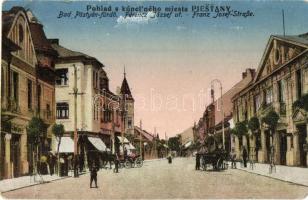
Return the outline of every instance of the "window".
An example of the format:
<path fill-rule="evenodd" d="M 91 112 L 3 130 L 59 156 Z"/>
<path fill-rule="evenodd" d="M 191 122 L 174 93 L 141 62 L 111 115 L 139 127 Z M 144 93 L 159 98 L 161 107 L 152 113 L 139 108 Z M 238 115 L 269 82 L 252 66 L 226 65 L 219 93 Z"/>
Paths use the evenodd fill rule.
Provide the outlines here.
<path fill-rule="evenodd" d="M 296 73 L 296 77 L 297 93 L 297 99 L 300 99 L 302 95 L 302 77 L 301 70 L 297 70 Z"/>
<path fill-rule="evenodd" d="M 56 85 L 59 85 L 64 86 L 68 85 L 68 69 L 66 68 L 64 69 L 57 69 L 56 72 Z"/>
<path fill-rule="evenodd" d="M 14 96 L 12 96 L 14 101 L 17 103 L 18 103 L 18 101 L 19 97 L 18 99 L 19 90 L 18 92 L 19 88 L 19 79 L 18 74 L 17 72 L 13 72 L 13 80 L 12 78 L 13 84 L 13 91 L 12 95 Z"/>
<path fill-rule="evenodd" d="M 19 28 L 19 41 L 21 44 L 24 40 L 24 32 L 23 27 L 20 23 Z"/>
<path fill-rule="evenodd" d="M 275 51 L 274 55 L 275 59 L 275 64 L 278 64 L 280 60 L 280 52 L 278 48 L 276 48 Z"/>
<path fill-rule="evenodd" d="M 272 88 L 268 88 L 266 91 L 266 100 L 265 98 L 266 102 L 265 100 L 266 105 L 267 105 L 271 104 L 273 100 L 272 95 Z"/>
<path fill-rule="evenodd" d="M 41 104 L 41 86 L 39 85 L 37 86 L 38 98 L 38 112 L 40 112 Z"/>
<path fill-rule="evenodd" d="M 56 106 L 56 115 L 57 119 L 69 119 L 69 104 L 65 102 L 61 102 L 63 103 L 57 103 Z"/>
<path fill-rule="evenodd" d="M 27 84 L 28 86 L 28 109 L 31 110 L 32 110 L 32 81 L 30 80 L 29 79 Z"/>
<path fill-rule="evenodd" d="M 99 78 L 99 82 L 100 86 L 101 94 L 103 93 L 103 89 L 107 90 L 109 88 L 108 85 L 108 79 L 104 78 Z"/>
<path fill-rule="evenodd" d="M 4 86 L 5 82 L 4 77 L 4 70 L 1 66 L 1 97 L 4 98 L 5 94 L 4 93 L 5 87 Z"/>
<path fill-rule="evenodd" d="M 95 88 L 96 90 L 97 86 L 98 75 L 96 71 L 93 71 L 93 88 Z"/>
<path fill-rule="evenodd" d="M 260 96 L 259 95 L 255 95 L 257 96 L 254 96 L 254 113 L 256 113 L 260 108 L 261 104 L 260 100 Z"/>
<path fill-rule="evenodd" d="M 119 110 L 116 110 L 116 122 L 118 125 L 119 121 Z"/>
<path fill-rule="evenodd" d="M 51 113 L 50 104 L 46 104 L 46 115 L 47 119 L 50 119 L 51 115 Z"/>
<path fill-rule="evenodd" d="M 278 83 L 278 88 L 279 92 L 278 96 L 279 94 L 278 98 L 280 99 L 278 99 L 280 103 L 286 102 L 285 101 L 285 96 L 284 92 L 285 84 L 283 80 L 280 80 Z"/>
<path fill-rule="evenodd" d="M 130 118 L 128 118 L 128 128 L 132 128 L 132 119 Z"/>

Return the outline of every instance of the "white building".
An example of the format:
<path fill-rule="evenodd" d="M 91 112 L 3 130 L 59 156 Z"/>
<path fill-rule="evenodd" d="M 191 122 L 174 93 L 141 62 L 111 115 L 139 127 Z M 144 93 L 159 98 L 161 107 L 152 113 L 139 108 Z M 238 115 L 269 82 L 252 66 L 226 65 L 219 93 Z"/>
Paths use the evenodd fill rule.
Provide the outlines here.
<path fill-rule="evenodd" d="M 55 64 L 56 74 L 55 88 L 56 104 L 56 122 L 63 124 L 66 132 L 66 136 L 70 136 L 74 131 L 74 117 L 75 113 L 74 104 L 75 103 L 73 94 L 75 86 L 75 78 L 76 80 L 76 86 L 78 90 L 76 111 L 77 119 L 77 130 L 79 138 L 83 136 L 88 136 L 85 141 L 89 141 L 97 150 L 101 151 L 106 150 L 101 148 L 102 145 L 96 145 L 103 143 L 99 138 L 101 130 L 101 114 L 99 104 L 94 104 L 101 101 L 95 101 L 96 97 L 100 94 L 100 86 L 99 82 L 102 75 L 107 73 L 102 73 L 104 65 L 95 58 L 82 53 L 73 51 L 61 46 L 58 39 L 51 39 L 52 47 L 58 52 L 59 56 Z M 75 71 L 77 72 L 75 77 Z"/>

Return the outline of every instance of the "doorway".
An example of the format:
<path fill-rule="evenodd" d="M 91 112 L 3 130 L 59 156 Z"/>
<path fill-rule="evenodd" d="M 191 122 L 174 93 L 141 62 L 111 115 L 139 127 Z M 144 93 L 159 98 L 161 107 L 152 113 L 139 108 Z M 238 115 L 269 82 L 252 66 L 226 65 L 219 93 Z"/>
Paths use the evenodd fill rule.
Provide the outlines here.
<path fill-rule="evenodd" d="M 287 141 L 286 130 L 284 130 L 280 132 L 279 133 L 281 137 L 280 138 L 280 164 L 282 165 L 286 165 L 287 148 Z"/>
<path fill-rule="evenodd" d="M 4 135 L 5 135 L 4 133 L 0 133 L 1 134 L 0 139 L 0 144 L 1 142 L 0 146 L 1 150 L 0 148 L 0 179 L 1 181 L 4 177 L 4 172 L 5 156 L 5 140 Z"/>
<path fill-rule="evenodd" d="M 304 150 L 304 144 L 307 144 L 306 140 L 307 134 L 307 132 L 306 125 L 299 125 L 300 126 L 297 126 L 298 131 L 299 129 L 299 142 L 300 158 L 300 166 L 308 167 L 307 166 L 307 158 L 306 154 L 307 154 Z"/>
<path fill-rule="evenodd" d="M 270 132 L 269 130 L 265 130 L 265 137 L 266 143 L 265 141 L 267 151 L 266 154 L 267 156 L 266 163 L 269 163 L 270 155 L 270 149 L 271 145 L 270 140 L 271 135 L 270 137 Z"/>
<path fill-rule="evenodd" d="M 12 134 L 11 145 L 11 161 L 13 165 L 13 177 L 17 177 L 20 176 L 20 135 L 16 134 Z"/>

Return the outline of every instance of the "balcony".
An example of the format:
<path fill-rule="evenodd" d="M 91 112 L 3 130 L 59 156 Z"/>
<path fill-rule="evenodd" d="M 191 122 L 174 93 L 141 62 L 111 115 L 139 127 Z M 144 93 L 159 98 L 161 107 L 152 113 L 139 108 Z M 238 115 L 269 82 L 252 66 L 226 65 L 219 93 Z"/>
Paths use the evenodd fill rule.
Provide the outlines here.
<path fill-rule="evenodd" d="M 52 111 L 50 110 L 42 110 L 41 113 L 42 118 L 48 122 L 52 122 L 55 118 Z"/>
<path fill-rule="evenodd" d="M 281 116 L 282 115 L 285 116 L 286 114 L 286 104 L 284 102 L 280 102 L 279 112 Z"/>
<path fill-rule="evenodd" d="M 20 107 L 18 101 L 14 99 L 10 99 L 9 102 L 9 106 L 8 104 L 9 109 L 7 109 L 13 113 L 16 113 L 17 114 L 21 113 Z"/>

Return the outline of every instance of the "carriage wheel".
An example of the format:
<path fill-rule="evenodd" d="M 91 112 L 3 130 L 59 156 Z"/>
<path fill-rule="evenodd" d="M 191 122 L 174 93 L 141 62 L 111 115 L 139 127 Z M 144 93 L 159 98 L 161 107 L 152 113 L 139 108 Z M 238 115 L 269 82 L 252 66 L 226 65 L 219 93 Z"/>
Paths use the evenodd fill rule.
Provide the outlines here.
<path fill-rule="evenodd" d="M 126 162 L 125 160 L 125 168 L 127 168 L 127 169 L 132 167 L 132 163 L 131 162 L 127 160 Z"/>
<path fill-rule="evenodd" d="M 221 158 L 219 159 L 218 160 L 216 164 L 216 168 L 218 171 L 223 169 L 223 159 Z"/>
<path fill-rule="evenodd" d="M 137 158 L 135 162 L 136 166 L 139 168 L 143 166 L 143 162 L 141 158 Z"/>

